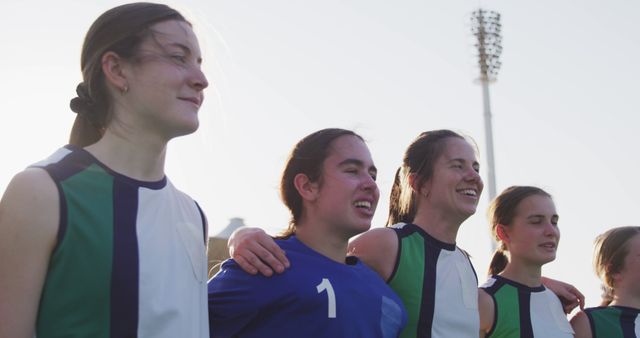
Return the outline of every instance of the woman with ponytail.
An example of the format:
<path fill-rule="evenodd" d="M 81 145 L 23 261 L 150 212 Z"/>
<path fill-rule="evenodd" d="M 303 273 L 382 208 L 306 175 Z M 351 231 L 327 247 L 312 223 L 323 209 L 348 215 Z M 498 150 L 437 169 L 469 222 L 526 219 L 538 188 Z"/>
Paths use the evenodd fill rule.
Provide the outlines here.
<path fill-rule="evenodd" d="M 596 238 L 593 263 L 596 274 L 601 279 L 603 291 L 602 302 L 599 307 L 588 308 L 579 312 L 572 318 L 571 322 L 578 338 L 635 338 L 640 337 L 640 226 L 624 226 L 610 229 Z"/>
<path fill-rule="evenodd" d="M 281 177 L 280 192 L 282 200 L 291 213 L 289 227 L 274 243 L 285 252 L 293 264 L 286 272 L 269 278 L 251 275 L 241 269 L 236 260 L 226 260 L 217 274 L 208 282 L 210 330 L 212 337 L 340 337 L 397 338 L 406 320 L 406 313 L 399 298 L 377 274 L 355 257 L 347 256 L 349 238 L 369 229 L 379 197 L 379 191 L 376 183 L 377 171 L 370 153 L 362 138 L 350 130 L 330 128 L 317 131 L 305 137 L 294 146 L 289 156 Z"/>
<path fill-rule="evenodd" d="M 540 188 L 528 186 L 513 186 L 502 192 L 491 204 L 489 214 L 492 232 L 499 245 L 490 264 L 489 271 L 490 278 L 479 290 L 478 298 L 480 311 L 480 336 L 513 338 L 526 337 L 573 337 L 573 331 L 567 320 L 561 303 L 557 296 L 543 285 L 541 270 L 543 265 L 554 260 L 560 236 L 558 225 L 558 215 L 551 196 Z"/>
<path fill-rule="evenodd" d="M 208 325 L 206 295 L 206 220 L 196 202 L 173 186 L 165 175 L 164 166 L 167 144 L 172 138 L 192 133 L 198 128 L 198 112 L 208 83 L 201 69 L 202 60 L 199 45 L 190 23 L 177 11 L 165 5 L 149 3 L 131 3 L 112 8 L 96 19 L 85 37 L 81 58 L 82 83 L 77 86 L 77 96 L 71 100 L 71 109 L 77 114 L 68 144 L 46 159 L 17 174 L 9 185 L 0 204 L 0 337 L 208 337 Z"/>
<path fill-rule="evenodd" d="M 389 213 L 386 227 L 372 229 L 353 239 L 349 245 L 350 253 L 356 256 L 378 273 L 401 298 L 408 312 L 408 323 L 400 335 L 404 338 L 477 337 L 480 329 L 478 309 L 478 280 L 468 254 L 456 245 L 457 234 L 463 222 L 475 213 L 483 188 L 483 182 L 479 174 L 479 164 L 474 145 L 461 135 L 450 130 L 433 130 L 422 133 L 410 144 L 405 152 L 402 166 L 397 170 L 390 196 Z M 249 272 L 272 273 L 271 266 L 276 270 L 283 269 L 287 261 L 280 259 L 281 252 L 271 248 L 272 241 L 263 231 L 252 229 L 240 229 L 233 234 L 229 241 L 232 257 L 242 259 L 244 269 Z M 572 286 L 552 280 L 554 290 L 574 299 L 576 291 Z"/>

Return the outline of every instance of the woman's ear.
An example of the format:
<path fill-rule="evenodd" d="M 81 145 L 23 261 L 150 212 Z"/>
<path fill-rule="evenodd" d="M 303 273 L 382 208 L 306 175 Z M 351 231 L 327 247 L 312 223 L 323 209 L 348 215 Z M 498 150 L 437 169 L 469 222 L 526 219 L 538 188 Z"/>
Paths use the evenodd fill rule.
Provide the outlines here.
<path fill-rule="evenodd" d="M 509 237 L 506 230 L 504 225 L 500 224 L 498 224 L 496 228 L 496 232 L 497 236 L 502 242 L 507 243 L 509 242 Z"/>
<path fill-rule="evenodd" d="M 114 52 L 109 51 L 104 54 L 101 59 L 102 71 L 105 77 L 108 86 L 116 88 L 119 91 L 124 94 L 128 91 L 128 83 L 126 75 L 123 68 L 124 64 L 124 60 L 118 55 Z"/>
<path fill-rule="evenodd" d="M 423 196 L 426 197 L 429 195 L 430 185 L 430 181 L 425 182 L 421 182 L 418 175 L 415 173 L 413 173 L 408 176 L 409 184 L 413 191 L 418 194 Z"/>
<path fill-rule="evenodd" d="M 294 185 L 296 189 L 304 201 L 305 200 L 312 201 L 316 199 L 318 194 L 318 184 L 315 182 L 311 182 L 311 181 L 306 174 L 298 173 L 294 178 Z"/>

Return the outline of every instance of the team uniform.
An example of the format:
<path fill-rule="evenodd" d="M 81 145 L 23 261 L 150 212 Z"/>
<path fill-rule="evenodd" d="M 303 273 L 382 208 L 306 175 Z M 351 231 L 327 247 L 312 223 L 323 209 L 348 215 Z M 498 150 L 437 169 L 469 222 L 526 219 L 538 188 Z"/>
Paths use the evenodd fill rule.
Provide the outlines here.
<path fill-rule="evenodd" d="M 336 262 L 304 245 L 295 235 L 283 240 L 275 241 L 285 252 L 292 266 L 283 273 L 268 277 L 246 274 L 233 259 L 225 260 L 220 270 L 209 282 L 209 309 L 211 337 L 282 337 L 286 338 L 339 337 L 386 338 L 397 337 L 406 322 L 406 313 L 400 300 L 379 276 L 355 257 L 347 257 L 345 264 Z"/>
<path fill-rule="evenodd" d="M 206 296 L 207 262 L 206 257 L 206 220 L 200 209 L 192 199 L 175 188 L 166 177 L 159 181 L 151 182 L 138 181 L 114 172 L 83 149 L 72 146 L 65 146 L 45 160 L 34 165 L 47 171 L 57 186 L 60 203 L 60 214 L 57 244 L 52 253 L 41 296 L 36 326 L 36 337 L 208 337 L 208 322 Z"/>
<path fill-rule="evenodd" d="M 547 337 L 551 338 L 574 337 L 574 332 L 567 319 L 560 302 L 556 295 L 542 285 L 538 287 L 529 287 L 495 274 L 481 288 L 489 294 L 493 299 L 495 307 L 493 325 L 486 337 L 499 338 L 518 338 Z"/>
<path fill-rule="evenodd" d="M 588 317 L 593 338 L 640 338 L 640 309 L 621 306 L 608 306 L 606 307 L 599 307 L 589 308 L 584 310 Z"/>
<path fill-rule="evenodd" d="M 401 337 L 408 338 L 477 337 L 480 329 L 477 297 L 477 277 L 467 254 L 455 245 L 442 242 L 432 237 L 416 225 L 400 223 L 390 227 L 395 230 L 399 240 L 397 259 L 393 272 L 387 284 L 398 294 L 404 303 L 409 317 L 407 326 L 403 331 Z"/>

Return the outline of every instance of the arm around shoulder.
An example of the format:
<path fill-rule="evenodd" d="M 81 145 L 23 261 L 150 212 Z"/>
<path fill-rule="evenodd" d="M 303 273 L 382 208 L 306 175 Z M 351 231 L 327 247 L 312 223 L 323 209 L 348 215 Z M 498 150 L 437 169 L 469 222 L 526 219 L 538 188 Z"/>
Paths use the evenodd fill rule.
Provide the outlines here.
<path fill-rule="evenodd" d="M 285 269 L 289 267 L 289 262 L 284 252 L 266 232 L 260 228 L 242 227 L 233 232 L 228 241 L 228 245 L 230 257 L 233 258 L 244 271 L 250 274 L 254 274 L 259 273 L 267 277 L 273 275 L 274 271 L 281 274 Z"/>
<path fill-rule="evenodd" d="M 56 242 L 59 220 L 59 197 L 54 182 L 44 170 L 32 168 L 17 174 L 9 184 L 0 202 L 0 263 L 0 332 L 0 337 L 33 337 L 39 301 L 48 266 L 49 259 Z"/>
<path fill-rule="evenodd" d="M 581 310 L 584 308 L 585 298 L 584 296 L 577 288 L 570 284 L 543 276 L 542 281 L 543 285 L 552 291 L 560 300 L 562 304 L 564 311 L 568 314 L 575 308 L 579 306 Z"/>
<path fill-rule="evenodd" d="M 394 230 L 389 228 L 374 228 L 358 236 L 349 243 L 349 254 L 356 256 L 372 269 L 378 273 L 385 281 L 388 281 L 394 269 L 398 253 L 398 238 Z"/>

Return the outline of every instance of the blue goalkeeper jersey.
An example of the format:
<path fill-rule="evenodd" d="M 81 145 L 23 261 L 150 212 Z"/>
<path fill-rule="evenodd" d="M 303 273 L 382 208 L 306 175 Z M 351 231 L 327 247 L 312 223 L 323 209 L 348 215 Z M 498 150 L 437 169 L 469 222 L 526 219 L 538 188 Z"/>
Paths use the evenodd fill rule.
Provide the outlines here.
<path fill-rule="evenodd" d="M 381 277 L 354 257 L 347 257 L 345 264 L 338 263 L 314 251 L 293 236 L 285 240 L 275 241 L 286 253 L 292 266 L 283 273 L 268 277 L 247 274 L 232 260 L 224 261 L 220 271 L 208 283 L 209 316 L 211 337 L 344 337 L 383 338 L 398 337 L 407 320 L 407 315 L 400 299 L 385 283 Z"/>

